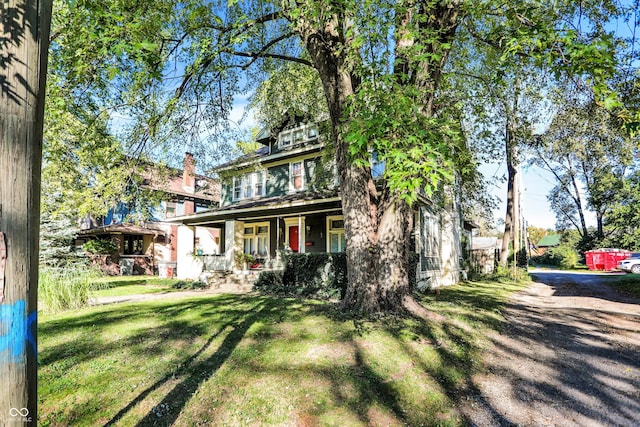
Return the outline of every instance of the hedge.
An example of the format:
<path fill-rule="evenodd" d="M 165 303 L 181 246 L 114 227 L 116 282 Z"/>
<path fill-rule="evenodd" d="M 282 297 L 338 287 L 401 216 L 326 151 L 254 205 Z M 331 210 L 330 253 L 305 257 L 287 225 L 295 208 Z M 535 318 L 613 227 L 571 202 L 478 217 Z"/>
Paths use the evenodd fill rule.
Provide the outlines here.
<path fill-rule="evenodd" d="M 314 253 L 304 254 L 290 253 L 284 255 L 285 268 L 283 272 L 267 271 L 261 273 L 255 283 L 255 289 L 261 292 L 285 296 L 299 296 L 308 298 L 327 299 L 342 299 L 346 293 L 347 285 L 347 272 L 346 255 L 342 253 Z M 416 290 L 416 270 L 418 259 L 417 254 L 411 252 L 409 260 L 409 284 L 412 291 Z"/>

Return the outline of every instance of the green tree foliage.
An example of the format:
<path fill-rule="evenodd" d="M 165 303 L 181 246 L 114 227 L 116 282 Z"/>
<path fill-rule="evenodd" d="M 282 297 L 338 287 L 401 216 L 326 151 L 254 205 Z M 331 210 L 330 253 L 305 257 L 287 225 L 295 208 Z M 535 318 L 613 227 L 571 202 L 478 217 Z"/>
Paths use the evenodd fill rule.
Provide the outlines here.
<path fill-rule="evenodd" d="M 474 167 L 459 126 L 461 109 L 469 93 L 454 100 L 443 91 L 449 76 L 457 70 L 444 67 L 455 57 L 481 61 L 476 55 L 469 56 L 456 42 L 464 30 L 465 40 L 500 48 L 500 58 L 506 63 L 519 57 L 529 57 L 534 65 L 550 69 L 556 74 L 583 77 L 599 101 L 615 105 L 606 81 L 614 69 L 614 39 L 601 32 L 606 20 L 618 13 L 614 5 L 559 3 L 428 1 L 306 1 L 295 3 L 273 3 L 250 0 L 221 3 L 197 1 L 149 1 L 137 2 L 113 2 L 106 7 L 89 2 L 68 2 L 71 21 L 83 27 L 78 33 L 93 44 L 81 44 L 77 38 L 66 43 L 88 57 L 85 65 L 69 66 L 71 77 L 82 83 L 84 73 L 101 77 L 94 81 L 109 83 L 93 87 L 113 109 L 121 101 L 120 111 L 133 120 L 127 136 L 140 149 L 169 153 L 178 135 L 189 143 L 201 141 L 203 134 L 221 139 L 229 129 L 228 118 L 235 94 L 252 92 L 260 82 L 280 71 L 289 74 L 298 72 L 285 61 L 312 67 L 321 85 L 331 126 L 328 140 L 334 148 L 345 214 L 349 284 L 344 303 L 346 308 L 368 311 L 395 309 L 408 302 L 407 257 L 412 217 L 410 207 L 418 188 L 431 195 L 452 184 L 457 173 Z M 386 166 L 382 190 L 374 186 L 369 161 L 372 150 Z M 589 32 L 576 31 L 575 22 L 583 16 L 592 26 Z"/>
<path fill-rule="evenodd" d="M 597 222 L 595 240 L 602 241 L 605 237 L 605 226 L 612 207 L 619 200 L 625 178 L 633 166 L 634 151 L 637 141 L 631 139 L 620 123 L 611 113 L 593 102 L 574 98 L 563 101 L 547 132 L 538 140 L 532 162 L 552 173 L 556 180 L 556 185 L 552 190 L 548 197 L 557 219 L 557 227 L 564 229 L 570 227 L 575 228 L 585 240 L 591 238 L 585 219 L 585 213 L 588 209 L 595 214 Z"/>
<path fill-rule="evenodd" d="M 54 267 L 62 267 L 79 262 L 79 257 L 75 250 L 74 241 L 75 234 L 78 230 L 77 226 L 67 218 L 63 217 L 56 218 L 47 212 L 42 212 L 40 224 L 40 243 L 39 258 L 41 266 Z"/>
<path fill-rule="evenodd" d="M 102 254 L 100 255 L 108 254 L 112 254 L 117 253 L 118 249 L 116 245 L 113 241 L 109 240 L 101 239 L 96 239 L 86 242 L 82 247 L 88 252 L 92 254 Z"/>
<path fill-rule="evenodd" d="M 605 246 L 620 248 L 635 251 L 640 251 L 640 209 L 638 209 L 640 201 L 640 172 L 636 171 L 623 181 L 620 193 L 621 197 L 613 205 L 607 219 L 607 225 L 609 233 L 605 242 Z"/>

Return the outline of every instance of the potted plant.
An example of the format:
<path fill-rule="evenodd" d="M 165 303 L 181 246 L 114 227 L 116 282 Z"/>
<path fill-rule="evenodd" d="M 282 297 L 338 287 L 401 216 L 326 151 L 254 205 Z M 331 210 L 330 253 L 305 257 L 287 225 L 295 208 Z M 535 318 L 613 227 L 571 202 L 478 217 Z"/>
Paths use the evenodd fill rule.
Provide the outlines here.
<path fill-rule="evenodd" d="M 248 270 L 248 265 L 252 264 L 253 263 L 255 259 L 251 254 L 246 254 L 241 252 L 237 252 L 239 253 L 236 253 L 236 262 L 239 267 L 243 268 L 244 272 Z"/>

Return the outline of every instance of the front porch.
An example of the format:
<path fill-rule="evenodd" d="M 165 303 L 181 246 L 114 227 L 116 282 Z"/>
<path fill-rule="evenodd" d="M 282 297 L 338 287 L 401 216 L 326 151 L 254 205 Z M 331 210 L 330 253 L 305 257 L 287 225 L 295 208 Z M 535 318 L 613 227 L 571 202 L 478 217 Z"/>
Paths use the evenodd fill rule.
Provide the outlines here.
<path fill-rule="evenodd" d="M 183 218 L 178 228 L 178 256 L 177 277 L 184 279 L 196 279 L 212 275 L 218 272 L 232 273 L 238 276 L 256 275 L 257 272 L 268 270 L 284 270 L 282 254 L 286 252 L 303 253 L 342 252 L 345 248 L 345 240 L 342 213 L 336 201 L 332 200 L 330 204 L 317 205 L 311 210 L 308 205 L 303 204 L 295 209 L 290 206 L 273 209 L 273 215 L 267 216 L 271 209 L 265 208 L 242 212 L 235 210 L 210 212 Z M 221 238 L 216 252 L 202 250 L 198 245 L 198 235 L 204 232 L 216 232 Z"/>

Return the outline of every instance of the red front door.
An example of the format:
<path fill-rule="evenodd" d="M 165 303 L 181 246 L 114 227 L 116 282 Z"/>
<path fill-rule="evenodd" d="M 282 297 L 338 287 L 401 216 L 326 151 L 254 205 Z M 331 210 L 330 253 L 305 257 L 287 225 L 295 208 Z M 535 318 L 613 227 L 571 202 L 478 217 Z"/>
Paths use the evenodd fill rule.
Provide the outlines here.
<path fill-rule="evenodd" d="M 299 252 L 299 233 L 298 226 L 290 226 L 289 229 L 289 245 L 291 249 L 295 252 Z"/>

